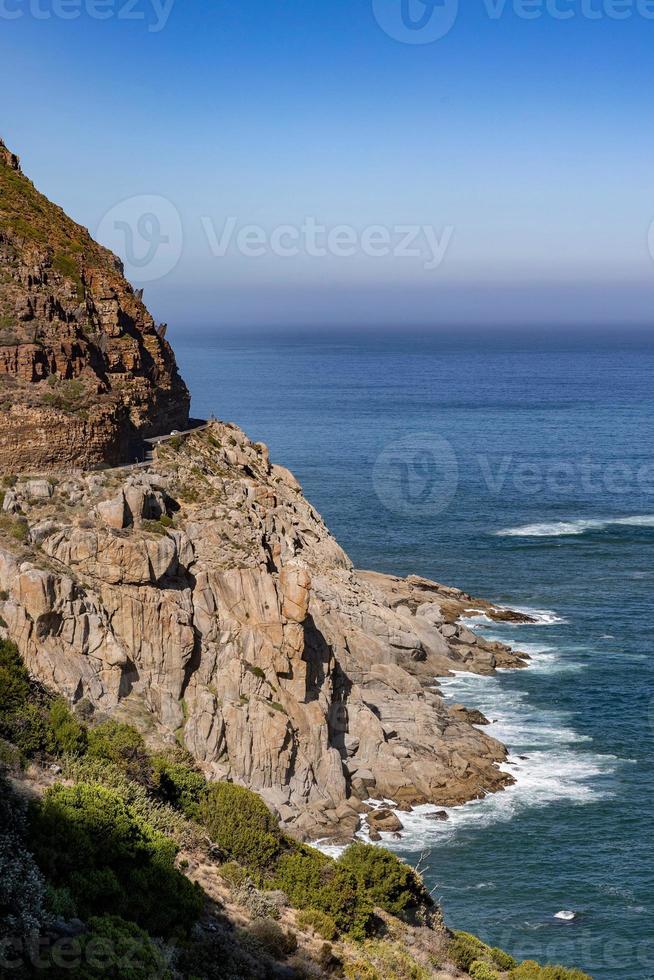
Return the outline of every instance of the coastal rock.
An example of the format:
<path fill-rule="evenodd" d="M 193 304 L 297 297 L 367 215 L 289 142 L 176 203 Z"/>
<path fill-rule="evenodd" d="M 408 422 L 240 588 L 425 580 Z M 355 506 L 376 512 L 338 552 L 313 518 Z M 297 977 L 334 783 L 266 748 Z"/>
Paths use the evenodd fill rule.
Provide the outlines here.
<path fill-rule="evenodd" d="M 294 836 L 348 839 L 356 833 L 368 799 L 391 799 L 404 809 L 420 804 L 453 805 L 501 788 L 512 779 L 497 765 L 506 759 L 505 747 L 471 725 L 469 716 L 448 710 L 434 680 L 455 670 L 489 674 L 498 667 L 523 666 L 526 659 L 503 645 L 485 641 L 461 622 L 474 611 L 495 619 L 509 614 L 455 589 L 415 576 L 404 579 L 356 570 L 286 468 L 271 463 L 266 445 L 251 441 L 234 424 L 215 422 L 155 444 L 144 463 L 145 439 L 188 427 L 189 396 L 164 335 L 122 273 L 120 261 L 40 194 L 21 172 L 17 158 L 0 143 L 0 258 L 5 274 L 0 283 L 0 471 L 5 483 L 0 539 L 0 622 L 3 635 L 13 638 L 33 675 L 75 704 L 140 719 L 152 738 L 184 744 L 212 779 L 230 779 L 258 791 Z M 368 825 L 397 833 L 402 825 L 394 813 L 375 810 Z"/>
<path fill-rule="evenodd" d="M 381 808 L 372 811 L 366 815 L 365 819 L 368 825 L 377 832 L 396 832 L 402 830 L 403 826 L 400 820 L 392 810 L 385 808 Z"/>
<path fill-rule="evenodd" d="M 463 720 L 473 725 L 489 725 L 490 721 L 478 709 L 470 709 L 460 704 L 456 704 L 450 707 L 450 714 L 457 719 Z"/>
<path fill-rule="evenodd" d="M 88 232 L 38 192 L 21 171 L 16 158 L 0 140 L 0 263 L 4 271 L 0 283 L 0 394 L 4 402 L 0 420 L 0 469 L 6 473 L 75 470 L 105 464 L 117 464 L 144 454 L 143 438 L 187 427 L 190 397 L 177 371 L 174 355 L 139 297 L 125 279 L 119 258 L 93 241 Z M 28 488 L 31 497 L 50 492 L 44 480 L 34 480 Z"/>
<path fill-rule="evenodd" d="M 160 444 L 149 467 L 135 473 L 70 477 L 53 486 L 53 494 L 32 499 L 26 512 L 31 553 L 6 532 L 0 543 L 0 614 L 34 674 L 75 702 L 83 699 L 109 713 L 126 701 L 141 705 L 166 737 L 182 740 L 212 778 L 231 778 L 260 792 L 295 836 L 352 837 L 368 797 L 393 799 L 404 809 L 423 803 L 451 806 L 500 788 L 512 779 L 497 767 L 507 756 L 502 745 L 470 725 L 472 716 L 446 707 L 433 680 L 456 670 L 490 670 L 494 658 L 521 665 L 522 657 L 481 639 L 471 648 L 443 635 L 443 625 L 456 625 L 468 602 L 438 584 L 357 571 L 293 481 L 270 463 L 265 447 L 251 442 L 236 427 L 215 422 L 176 445 Z M 29 499 L 20 479 L 12 490 L 18 500 Z M 434 623 L 416 612 L 428 605 Z M 384 829 L 399 830 L 394 814 Z"/>

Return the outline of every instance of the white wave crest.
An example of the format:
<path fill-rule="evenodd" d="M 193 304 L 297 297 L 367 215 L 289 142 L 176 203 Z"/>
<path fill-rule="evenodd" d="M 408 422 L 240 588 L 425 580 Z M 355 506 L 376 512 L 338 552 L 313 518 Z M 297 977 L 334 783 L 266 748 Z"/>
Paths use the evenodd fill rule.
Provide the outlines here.
<path fill-rule="evenodd" d="M 552 537 L 581 535 L 588 531 L 599 530 L 615 526 L 654 527 L 654 515 L 638 515 L 620 518 L 582 519 L 570 521 L 534 523 L 513 528 L 506 528 L 495 532 L 495 536 L 506 537 Z"/>

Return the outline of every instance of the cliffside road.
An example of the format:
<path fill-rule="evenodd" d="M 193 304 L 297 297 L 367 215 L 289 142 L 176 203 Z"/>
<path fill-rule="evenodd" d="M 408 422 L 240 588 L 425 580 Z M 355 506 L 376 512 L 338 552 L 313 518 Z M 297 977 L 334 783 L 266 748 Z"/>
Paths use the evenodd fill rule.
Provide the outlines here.
<path fill-rule="evenodd" d="M 186 429 L 178 431 L 174 429 L 170 434 L 144 439 L 144 443 L 152 448 L 146 450 L 145 458 L 137 462 L 126 464 L 122 466 L 112 467 L 103 467 L 95 468 L 105 471 L 110 471 L 115 473 L 122 472 L 128 472 L 148 467 L 153 463 L 154 457 L 154 447 L 165 443 L 175 438 L 184 437 L 203 430 L 207 428 L 211 423 L 206 420 L 197 420 L 197 424 Z"/>
<path fill-rule="evenodd" d="M 189 435 L 195 432 L 206 429 L 210 424 L 210 422 L 206 420 L 192 420 L 198 423 L 184 430 L 174 430 L 170 433 L 166 435 L 145 439 L 144 442 L 154 447 L 155 446 L 168 441 L 176 437 Z"/>

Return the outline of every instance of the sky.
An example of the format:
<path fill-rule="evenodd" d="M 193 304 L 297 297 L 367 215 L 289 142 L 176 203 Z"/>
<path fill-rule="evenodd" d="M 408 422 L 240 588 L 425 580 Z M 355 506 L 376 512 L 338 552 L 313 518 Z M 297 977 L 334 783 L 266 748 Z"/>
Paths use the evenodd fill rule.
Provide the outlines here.
<path fill-rule="evenodd" d="M 222 0 L 0 0 L 0 60 L 4 77 L 0 133 L 39 188 L 124 259 L 127 273 L 157 317 L 180 326 L 268 327 L 393 326 L 650 326 L 654 310 L 654 0 Z"/>

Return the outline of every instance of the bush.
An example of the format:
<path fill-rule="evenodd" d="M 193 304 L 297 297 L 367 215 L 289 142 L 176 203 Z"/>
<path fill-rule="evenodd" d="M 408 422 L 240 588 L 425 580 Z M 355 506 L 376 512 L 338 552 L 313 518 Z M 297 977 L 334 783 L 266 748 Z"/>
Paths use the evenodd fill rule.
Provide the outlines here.
<path fill-rule="evenodd" d="M 339 931 L 333 918 L 327 914 L 317 909 L 307 909 L 299 913 L 297 917 L 297 922 L 299 927 L 305 929 L 311 929 L 322 938 L 328 941 L 336 939 Z"/>
<path fill-rule="evenodd" d="M 156 831 L 138 817 L 119 795 L 101 786 L 81 783 L 74 787 L 56 786 L 47 792 L 40 806 L 35 808 L 32 820 L 32 841 L 38 864 L 54 887 L 67 888 L 82 917 L 115 913 L 135 922 L 155 935 L 169 935 L 178 930 L 188 930 L 200 913 L 203 905 L 201 891 L 173 867 L 177 851 L 173 841 Z"/>
<path fill-rule="evenodd" d="M 244 788 L 228 782 L 219 782 L 209 786 L 205 798 L 200 805 L 200 814 L 211 838 L 226 856 L 244 865 L 260 876 L 271 869 L 282 851 L 283 839 L 275 819 L 262 800 L 254 793 Z"/>
<path fill-rule="evenodd" d="M 69 756 L 61 758 L 62 775 L 71 781 L 97 784 L 114 791 L 129 805 L 133 814 L 156 830 L 170 837 L 181 847 L 195 847 L 200 843 L 201 830 L 185 818 L 178 810 L 154 798 L 145 786 L 129 778 L 122 768 L 104 760 L 87 756 L 75 758 Z"/>
<path fill-rule="evenodd" d="M 8 714 L 22 707 L 28 701 L 30 690 L 30 679 L 16 646 L 12 643 L 0 639 L 0 715 Z"/>
<path fill-rule="evenodd" d="M 27 522 L 24 518 L 14 518 L 0 513 L 0 532 L 3 532 L 19 543 L 26 543 L 29 535 L 29 526 Z"/>
<path fill-rule="evenodd" d="M 17 770 L 21 768 L 22 760 L 21 752 L 17 746 L 10 742 L 0 738 L 0 766 L 10 770 Z"/>
<path fill-rule="evenodd" d="M 418 874 L 407 864 L 387 849 L 359 843 L 354 843 L 348 847 L 337 863 L 348 868 L 354 873 L 361 889 L 366 891 L 371 902 L 391 914 L 405 918 L 409 913 L 432 907 L 433 901 Z"/>
<path fill-rule="evenodd" d="M 27 822 L 24 804 L 16 797 L 6 779 L 0 774 L 0 937 L 14 937 L 24 935 L 41 928 L 47 918 L 45 907 L 45 881 L 26 843 Z"/>
<path fill-rule="evenodd" d="M 472 964 L 472 963 L 490 953 L 490 948 L 478 938 L 471 934 L 460 931 L 454 933 L 454 939 L 449 948 L 449 954 L 451 958 L 457 966 L 467 972 Z"/>
<path fill-rule="evenodd" d="M 88 740 L 87 729 L 72 715 L 64 699 L 58 699 L 51 706 L 49 712 L 49 718 L 52 740 L 52 752 L 76 756 L 84 754 L 87 748 Z"/>
<path fill-rule="evenodd" d="M 146 784 L 151 784 L 152 772 L 144 741 L 140 733 L 134 728 L 127 724 L 109 720 L 88 731 L 88 755 L 94 758 L 105 759 L 120 767 L 132 778 Z"/>
<path fill-rule="evenodd" d="M 208 789 L 207 782 L 203 774 L 188 764 L 163 755 L 152 756 L 153 780 L 157 794 L 162 800 L 180 810 L 190 819 L 199 820 L 201 815 L 201 804 L 207 794 Z"/>
<path fill-rule="evenodd" d="M 27 703 L 0 719 L 0 734 L 16 745 L 24 756 L 31 756 L 50 750 L 52 743 L 52 735 L 46 713 L 39 705 Z"/>
<path fill-rule="evenodd" d="M 365 941 L 360 952 L 360 959 L 344 964 L 344 973 L 348 980 L 384 980 L 389 977 L 395 980 L 428 980 L 434 974 L 421 965 L 414 959 L 403 945 L 386 940 Z"/>
<path fill-rule="evenodd" d="M 291 931 L 285 931 L 278 923 L 271 919 L 263 919 L 253 923 L 249 929 L 249 933 L 264 950 L 268 954 L 276 959 L 281 959 L 297 951 L 297 940 L 295 934 Z"/>
<path fill-rule="evenodd" d="M 503 970 L 507 971 L 517 966 L 517 963 L 515 959 L 503 950 L 497 947 L 490 948 L 490 955 L 494 963 Z"/>
<path fill-rule="evenodd" d="M 229 861 L 220 867 L 220 874 L 231 889 L 237 889 L 244 885 L 249 878 L 247 871 L 241 865 L 234 861 Z"/>
<path fill-rule="evenodd" d="M 469 968 L 469 975 L 475 980 L 500 980 L 499 974 L 486 962 L 482 960 L 474 960 Z"/>
<path fill-rule="evenodd" d="M 341 865 L 312 848 L 300 844 L 279 859 L 273 880 L 275 886 L 285 892 L 294 907 L 304 909 L 316 909 L 329 915 L 334 921 L 339 931 L 350 934 L 354 938 L 363 938 L 370 933 L 372 918 L 372 907 L 365 893 L 359 886 L 355 874 L 348 868 Z"/>
<path fill-rule="evenodd" d="M 263 952 L 262 947 L 249 934 L 242 930 L 237 933 L 219 928 L 211 937 L 194 941 L 182 950 L 176 963 L 177 975 L 192 980 L 258 980 L 267 980 L 274 975 L 271 962 Z"/>
<path fill-rule="evenodd" d="M 46 903 L 48 911 L 54 916 L 65 920 L 69 920 L 78 916 L 78 912 L 77 907 L 70 892 L 67 888 L 56 888 L 48 884 L 46 887 Z"/>
<path fill-rule="evenodd" d="M 147 933 L 134 924 L 114 915 L 91 918 L 88 932 L 81 937 L 81 967 L 75 970 L 63 969 L 59 975 L 56 971 L 53 976 L 78 978 L 82 980 L 98 977 L 109 978 L 113 980 L 151 980 L 154 976 L 160 980 L 168 980 L 171 974 L 166 965 L 166 959 Z"/>
<path fill-rule="evenodd" d="M 591 980 L 591 977 L 585 973 L 577 969 L 571 969 L 556 965 L 540 967 L 536 961 L 528 960 L 523 962 L 509 973 L 511 980 Z"/>

